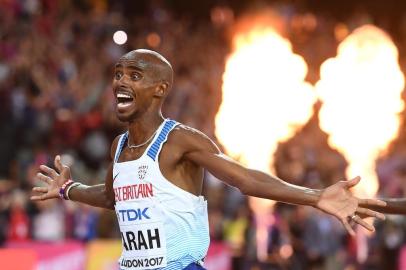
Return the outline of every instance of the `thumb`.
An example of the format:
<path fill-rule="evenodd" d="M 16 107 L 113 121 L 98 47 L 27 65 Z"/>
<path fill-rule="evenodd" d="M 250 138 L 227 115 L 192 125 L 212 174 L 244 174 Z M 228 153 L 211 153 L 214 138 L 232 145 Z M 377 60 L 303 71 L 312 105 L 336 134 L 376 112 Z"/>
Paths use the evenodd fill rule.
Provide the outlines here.
<path fill-rule="evenodd" d="M 61 177 L 65 180 L 71 178 L 70 169 L 68 166 L 64 165 L 61 161 L 61 156 L 59 155 L 58 154 L 55 158 L 55 166 L 59 172 Z"/>
<path fill-rule="evenodd" d="M 360 182 L 361 178 L 360 176 L 356 176 L 356 177 L 350 180 L 346 181 L 345 182 L 345 187 L 347 188 L 351 188 L 358 184 Z"/>
<path fill-rule="evenodd" d="M 58 172 L 61 173 L 63 168 L 63 165 L 62 164 L 60 155 L 58 155 L 55 157 L 54 164 L 54 165 Z"/>

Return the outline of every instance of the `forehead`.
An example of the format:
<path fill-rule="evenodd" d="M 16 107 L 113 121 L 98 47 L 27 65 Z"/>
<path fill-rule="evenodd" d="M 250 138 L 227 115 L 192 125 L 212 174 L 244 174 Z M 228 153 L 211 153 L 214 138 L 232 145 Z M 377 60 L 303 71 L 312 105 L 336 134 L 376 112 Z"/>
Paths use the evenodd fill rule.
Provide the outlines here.
<path fill-rule="evenodd" d="M 130 67 L 137 68 L 143 70 L 150 68 L 151 64 L 151 63 L 140 57 L 134 56 L 135 55 L 129 56 L 125 55 L 119 59 L 115 66 L 116 68 L 119 67 Z"/>

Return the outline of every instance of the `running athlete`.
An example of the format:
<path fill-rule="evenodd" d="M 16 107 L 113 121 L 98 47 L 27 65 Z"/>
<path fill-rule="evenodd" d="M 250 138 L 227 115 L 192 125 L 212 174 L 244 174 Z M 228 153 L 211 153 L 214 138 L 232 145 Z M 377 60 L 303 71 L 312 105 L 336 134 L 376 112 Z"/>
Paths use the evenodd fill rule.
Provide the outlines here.
<path fill-rule="evenodd" d="M 37 187 L 33 189 L 38 194 L 33 196 L 31 200 L 45 200 L 59 197 L 99 207 L 115 210 L 121 231 L 123 251 L 119 261 L 120 269 L 204 269 L 202 266 L 209 244 L 207 205 L 205 200 L 201 195 L 204 168 L 224 182 L 237 188 L 244 194 L 288 203 L 313 206 L 339 219 L 350 233 L 355 234 L 349 222 L 357 223 L 370 230 L 375 229 L 356 214 L 384 218 L 382 214 L 359 206 L 360 202 L 366 206 L 385 205 L 385 203 L 375 199 L 361 200 L 351 195 L 349 189 L 360 181 L 359 177 L 346 181 L 339 182 L 323 190 L 315 190 L 289 184 L 278 178 L 259 171 L 248 169 L 221 153 L 218 147 L 203 133 L 162 116 L 161 107 L 172 86 L 173 72 L 171 65 L 164 57 L 153 51 L 141 49 L 132 51 L 121 57 L 115 66 L 114 77 L 112 86 L 116 100 L 116 113 L 119 120 L 128 124 L 128 130 L 113 141 L 111 151 L 112 160 L 104 184 L 89 186 L 71 180 L 70 168 L 61 162 L 60 155 L 55 158 L 55 170 L 41 164 L 38 178 L 46 183 L 46 187 Z"/>

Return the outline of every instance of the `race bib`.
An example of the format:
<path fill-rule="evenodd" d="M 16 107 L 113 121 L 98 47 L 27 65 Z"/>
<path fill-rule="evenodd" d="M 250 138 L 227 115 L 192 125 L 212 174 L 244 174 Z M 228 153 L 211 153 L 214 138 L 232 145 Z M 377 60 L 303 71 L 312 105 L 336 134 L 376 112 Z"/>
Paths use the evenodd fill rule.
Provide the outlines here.
<path fill-rule="evenodd" d="M 163 267 L 167 266 L 167 259 L 166 240 L 162 218 L 162 213 L 152 205 L 148 205 L 142 204 L 142 207 L 133 207 L 138 204 L 122 202 L 116 205 L 116 212 L 120 227 L 123 248 L 123 252 L 119 262 L 120 269 L 151 269 Z"/>

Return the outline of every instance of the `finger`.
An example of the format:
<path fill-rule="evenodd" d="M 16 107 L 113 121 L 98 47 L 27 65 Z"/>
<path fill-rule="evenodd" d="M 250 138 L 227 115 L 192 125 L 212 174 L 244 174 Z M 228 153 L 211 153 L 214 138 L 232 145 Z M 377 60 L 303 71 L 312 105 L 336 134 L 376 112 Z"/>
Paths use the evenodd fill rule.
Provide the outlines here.
<path fill-rule="evenodd" d="M 348 222 L 346 218 L 342 218 L 341 221 L 347 231 L 350 235 L 355 236 L 355 233 L 353 229 Z"/>
<path fill-rule="evenodd" d="M 359 203 L 366 206 L 386 206 L 387 204 L 386 202 L 381 200 L 375 199 L 359 199 Z"/>
<path fill-rule="evenodd" d="M 51 183 L 52 185 L 53 180 L 48 176 L 41 173 L 37 173 L 37 178 L 42 181 L 50 185 Z"/>
<path fill-rule="evenodd" d="M 41 171 L 53 178 L 54 178 L 58 177 L 58 173 L 53 169 L 47 166 L 43 165 L 42 165 L 39 167 Z"/>
<path fill-rule="evenodd" d="M 35 201 L 40 201 L 40 199 L 41 201 L 40 196 L 32 196 L 31 195 L 30 200 Z"/>
<path fill-rule="evenodd" d="M 47 194 L 42 194 L 44 195 L 35 195 L 30 197 L 31 200 L 36 201 L 42 201 L 47 199 L 51 199 L 50 198 Z"/>
<path fill-rule="evenodd" d="M 386 219 L 385 215 L 381 213 L 371 210 L 366 208 L 358 207 L 356 211 L 357 214 L 362 214 L 371 217 L 375 217 L 384 220 Z"/>
<path fill-rule="evenodd" d="M 359 176 L 356 177 L 350 180 L 346 181 L 345 182 L 347 188 L 349 188 L 353 187 L 359 183 L 361 179 L 361 177 Z"/>
<path fill-rule="evenodd" d="M 63 169 L 63 164 L 62 164 L 60 155 L 57 155 L 55 158 L 54 163 L 55 167 L 59 173 L 61 173 Z"/>
<path fill-rule="evenodd" d="M 352 220 L 362 226 L 368 230 L 372 232 L 376 231 L 375 230 L 373 226 L 369 224 L 361 218 L 359 216 L 355 216 Z"/>
<path fill-rule="evenodd" d="M 46 187 L 34 187 L 32 190 L 35 192 L 46 193 L 48 192 L 48 188 Z"/>

